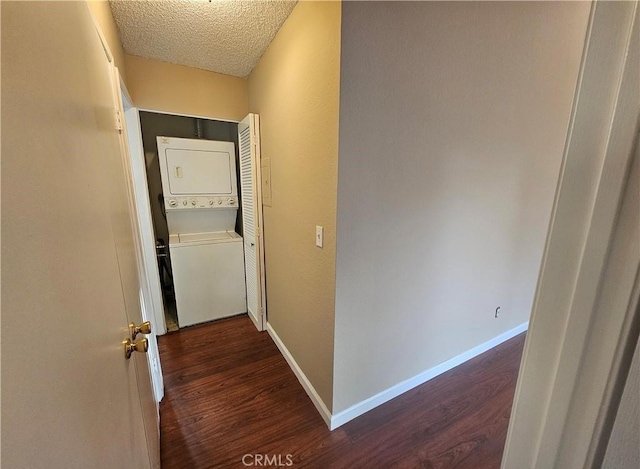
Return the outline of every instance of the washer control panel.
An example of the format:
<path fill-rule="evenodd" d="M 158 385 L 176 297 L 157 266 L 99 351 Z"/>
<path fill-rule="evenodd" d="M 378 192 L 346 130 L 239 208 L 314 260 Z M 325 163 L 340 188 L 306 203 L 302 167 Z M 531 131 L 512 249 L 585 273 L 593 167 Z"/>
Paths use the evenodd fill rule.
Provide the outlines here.
<path fill-rule="evenodd" d="M 165 198 L 165 208 L 168 210 L 204 209 L 227 208 L 236 208 L 238 205 L 238 197 L 218 197 L 196 196 L 191 196 L 189 197 L 173 197 Z"/>

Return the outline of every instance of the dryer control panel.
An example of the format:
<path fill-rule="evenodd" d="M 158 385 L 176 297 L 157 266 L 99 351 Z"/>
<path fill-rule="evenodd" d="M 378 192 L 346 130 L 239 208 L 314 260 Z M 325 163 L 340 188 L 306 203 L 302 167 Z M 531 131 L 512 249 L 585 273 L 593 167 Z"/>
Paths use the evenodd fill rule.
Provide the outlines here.
<path fill-rule="evenodd" d="M 165 197 L 165 206 L 166 210 L 177 210 L 200 209 L 233 208 L 238 208 L 238 197 L 219 197 L 197 196 L 192 196 L 190 197 Z"/>

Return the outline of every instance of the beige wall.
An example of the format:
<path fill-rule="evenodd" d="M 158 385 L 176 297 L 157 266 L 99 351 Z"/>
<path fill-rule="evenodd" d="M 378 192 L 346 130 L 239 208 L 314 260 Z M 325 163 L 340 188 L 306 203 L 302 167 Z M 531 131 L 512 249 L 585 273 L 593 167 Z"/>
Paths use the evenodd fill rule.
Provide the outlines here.
<path fill-rule="evenodd" d="M 114 59 L 115 64 L 118 68 L 123 80 L 127 83 L 126 67 L 124 61 L 124 51 L 119 37 L 119 33 L 112 14 L 109 4 L 107 0 L 86 1 L 94 18 L 102 32 L 106 40 Z"/>
<path fill-rule="evenodd" d="M 420 2 L 392 3 L 347 2 L 343 3 L 335 334 L 334 414 L 437 365 L 524 323 L 529 317 L 564 144 L 589 13 L 589 3 L 507 2 Z M 501 317 L 494 319 L 495 307 L 501 306 Z"/>
<path fill-rule="evenodd" d="M 191 115 L 224 120 L 239 121 L 248 114 L 248 80 L 203 70 L 125 54 L 125 63 L 127 68 L 128 90 L 136 106 L 140 108 L 177 114 Z"/>
<path fill-rule="evenodd" d="M 262 157 L 271 159 L 272 206 L 264 209 L 268 320 L 329 409 L 332 402 L 336 219 L 338 124 L 341 6 L 339 2 L 299 2 L 249 77 L 250 112 L 260 113 Z M 322 249 L 315 246 L 315 225 L 324 226 L 324 245 Z"/>
<path fill-rule="evenodd" d="M 239 121 L 248 114 L 248 88 L 246 79 L 221 74 L 198 69 L 125 54 L 119 38 L 119 33 L 107 1 L 98 0 L 87 2 L 98 25 L 102 31 L 113 55 L 115 63 L 124 79 L 135 106 L 140 108 L 177 114 L 189 115 L 234 121 Z"/>
<path fill-rule="evenodd" d="M 140 321 L 139 283 L 125 169 L 113 112 L 115 108 L 110 67 L 87 6 L 81 1 L 2 2 L 1 7 L 2 79 L 1 111 L 2 131 L 2 389 L 2 468 L 130 467 L 143 469 L 159 466 L 159 456 L 152 467 L 148 458 L 160 455 L 147 446 L 145 434 L 159 438 L 145 355 L 125 362 L 121 346 L 129 321 Z M 145 412 L 149 402 L 153 408 L 152 415 Z"/>

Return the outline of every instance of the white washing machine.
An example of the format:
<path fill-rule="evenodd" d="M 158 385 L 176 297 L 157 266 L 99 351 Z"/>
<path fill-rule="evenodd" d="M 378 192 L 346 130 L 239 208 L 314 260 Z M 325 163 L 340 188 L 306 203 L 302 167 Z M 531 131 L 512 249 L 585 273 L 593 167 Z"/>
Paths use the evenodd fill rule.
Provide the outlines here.
<path fill-rule="evenodd" d="M 236 165 L 234 143 L 228 142 L 162 137 L 157 137 L 158 151 L 169 235 L 169 248 L 179 326 L 183 327 L 247 312 L 243 238 L 234 232 L 238 209 Z"/>
<path fill-rule="evenodd" d="M 170 235 L 170 250 L 179 325 L 183 327 L 247 312 L 246 300 L 243 240 L 236 232 L 223 231 L 219 232 L 179 234 Z"/>

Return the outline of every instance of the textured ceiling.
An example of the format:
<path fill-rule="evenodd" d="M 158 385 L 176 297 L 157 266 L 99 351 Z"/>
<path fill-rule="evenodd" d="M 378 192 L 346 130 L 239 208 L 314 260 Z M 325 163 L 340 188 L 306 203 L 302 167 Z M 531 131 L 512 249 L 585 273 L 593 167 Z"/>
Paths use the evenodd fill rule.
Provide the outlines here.
<path fill-rule="evenodd" d="M 247 77 L 296 4 L 296 1 L 252 0 L 172 0 L 150 1 L 110 0 L 111 7 L 125 52 L 134 55 L 198 68 L 239 77 Z"/>

